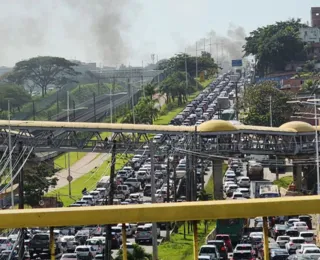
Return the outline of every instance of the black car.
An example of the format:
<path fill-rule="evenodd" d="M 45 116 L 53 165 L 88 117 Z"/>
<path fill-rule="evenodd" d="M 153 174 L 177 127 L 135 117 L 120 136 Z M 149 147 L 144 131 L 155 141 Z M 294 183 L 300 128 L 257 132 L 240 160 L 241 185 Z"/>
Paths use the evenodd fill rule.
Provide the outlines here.
<path fill-rule="evenodd" d="M 207 243 L 209 245 L 215 245 L 217 248 L 219 252 L 220 258 L 220 259 L 227 260 L 228 258 L 228 253 L 227 248 L 225 244 L 224 240 L 208 240 Z"/>
<path fill-rule="evenodd" d="M 286 260 L 289 256 L 289 254 L 286 249 L 271 249 L 270 252 L 270 260 Z"/>
<path fill-rule="evenodd" d="M 276 224 L 270 231 L 271 235 L 271 237 L 275 239 L 275 241 L 278 236 L 284 235 L 286 234 L 287 226 L 285 225 Z"/>

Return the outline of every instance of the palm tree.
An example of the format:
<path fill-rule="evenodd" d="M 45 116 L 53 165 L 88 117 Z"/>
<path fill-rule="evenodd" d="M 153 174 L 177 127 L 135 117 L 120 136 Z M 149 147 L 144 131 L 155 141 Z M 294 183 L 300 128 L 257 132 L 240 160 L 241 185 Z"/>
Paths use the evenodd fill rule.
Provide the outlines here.
<path fill-rule="evenodd" d="M 128 252 L 128 260 L 151 260 L 152 258 L 151 254 L 145 252 L 145 249 L 140 246 L 136 244 L 133 244 L 133 250 L 130 254 L 130 252 Z M 116 258 L 114 259 L 117 260 L 122 260 L 123 258 L 123 253 L 122 249 L 120 249 Z"/>
<path fill-rule="evenodd" d="M 146 97 L 149 97 L 151 101 L 152 99 L 153 101 L 153 97 L 155 93 L 156 95 L 155 86 L 149 83 L 149 85 L 148 83 L 145 87 L 144 85 L 144 89 Z"/>

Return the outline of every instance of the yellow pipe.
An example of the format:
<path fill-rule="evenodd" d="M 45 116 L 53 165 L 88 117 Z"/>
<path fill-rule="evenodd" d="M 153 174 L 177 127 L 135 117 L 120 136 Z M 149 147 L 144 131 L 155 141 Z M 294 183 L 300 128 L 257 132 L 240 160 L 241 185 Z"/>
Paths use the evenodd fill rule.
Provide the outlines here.
<path fill-rule="evenodd" d="M 0 211 L 0 228 L 50 227 L 63 226 L 80 226 L 94 224 L 100 225 L 118 223 L 130 223 L 184 221 L 203 220 L 237 218 L 253 218 L 257 216 L 273 216 L 275 211 L 279 216 L 294 215 L 315 214 L 320 213 L 320 196 L 305 196 L 289 197 L 278 198 L 242 200 L 200 201 L 196 202 L 164 203 L 128 205 L 124 207 L 123 205 L 87 207 L 61 208 L 33 209 L 24 209 L 4 210 Z"/>
<path fill-rule="evenodd" d="M 124 223 L 122 223 L 122 246 L 123 256 L 123 260 L 127 260 L 127 247 L 126 243 L 127 241 L 126 228 L 126 224 Z"/>
<path fill-rule="evenodd" d="M 55 243 L 54 232 L 54 228 L 52 227 L 50 227 L 50 258 L 51 260 L 55 260 Z"/>
<path fill-rule="evenodd" d="M 193 221 L 193 248 L 194 260 L 198 260 L 198 232 L 197 221 Z"/>
<path fill-rule="evenodd" d="M 269 236 L 268 227 L 268 221 L 267 217 L 263 217 L 263 235 L 264 251 L 264 260 L 269 260 L 269 245 L 268 234 Z"/>

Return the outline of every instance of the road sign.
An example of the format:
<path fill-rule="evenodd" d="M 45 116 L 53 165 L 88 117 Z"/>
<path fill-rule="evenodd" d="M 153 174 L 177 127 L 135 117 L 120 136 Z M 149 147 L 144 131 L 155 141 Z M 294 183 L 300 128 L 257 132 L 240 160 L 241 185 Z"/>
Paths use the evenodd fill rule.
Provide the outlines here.
<path fill-rule="evenodd" d="M 70 174 L 67 178 L 68 183 L 69 182 L 72 182 L 73 180 L 73 178 Z"/>
<path fill-rule="evenodd" d="M 237 59 L 239 60 L 232 60 L 232 67 L 242 67 L 242 59 Z"/>

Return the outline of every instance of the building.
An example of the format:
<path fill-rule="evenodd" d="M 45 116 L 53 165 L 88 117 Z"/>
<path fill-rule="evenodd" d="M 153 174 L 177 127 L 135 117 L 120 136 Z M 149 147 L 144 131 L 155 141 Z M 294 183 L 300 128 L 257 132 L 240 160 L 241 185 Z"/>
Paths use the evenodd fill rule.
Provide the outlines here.
<path fill-rule="evenodd" d="M 301 38 L 303 42 L 310 43 L 319 43 L 320 41 L 320 28 L 314 27 L 308 27 L 304 28 L 300 28 L 299 33 L 300 31 L 300 38 Z"/>
<path fill-rule="evenodd" d="M 320 7 L 312 7 L 311 10 L 311 25 L 312 27 L 316 27 L 320 28 Z"/>

